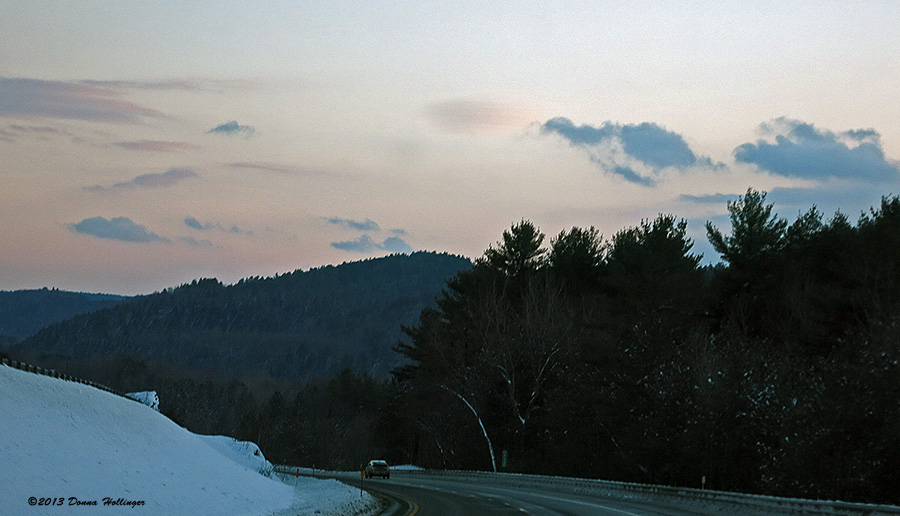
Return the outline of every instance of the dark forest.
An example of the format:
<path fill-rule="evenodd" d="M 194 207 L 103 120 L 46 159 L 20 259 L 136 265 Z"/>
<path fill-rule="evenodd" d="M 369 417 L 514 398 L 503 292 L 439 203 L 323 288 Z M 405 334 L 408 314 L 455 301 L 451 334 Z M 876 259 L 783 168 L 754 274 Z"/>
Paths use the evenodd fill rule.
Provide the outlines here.
<path fill-rule="evenodd" d="M 697 487 L 705 476 L 707 488 L 773 495 L 886 503 L 900 503 L 900 327 L 900 197 L 888 197 L 854 222 L 840 212 L 827 219 L 814 207 L 790 223 L 776 215 L 764 192 L 751 190 L 729 205 L 730 229 L 706 224 L 708 239 L 722 260 L 717 266 L 701 266 L 683 220 L 664 214 L 604 238 L 595 228 L 574 227 L 549 238 L 527 219 L 514 224 L 474 264 L 451 277 L 434 303 L 404 328 L 396 347 L 398 364 L 387 378 L 351 368 L 311 380 L 205 374 L 146 358 L 120 355 L 69 360 L 69 369 L 120 390 L 158 390 L 162 411 L 194 432 L 223 434 L 257 442 L 272 462 L 337 469 L 356 468 L 372 457 L 427 467 L 525 472 Z"/>

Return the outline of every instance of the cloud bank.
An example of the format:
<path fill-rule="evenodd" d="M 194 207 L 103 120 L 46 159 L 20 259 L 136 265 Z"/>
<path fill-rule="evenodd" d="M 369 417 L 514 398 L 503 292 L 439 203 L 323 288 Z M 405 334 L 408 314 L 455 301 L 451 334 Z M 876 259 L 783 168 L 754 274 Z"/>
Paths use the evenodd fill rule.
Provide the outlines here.
<path fill-rule="evenodd" d="M 393 253 L 412 253 L 413 249 L 402 239 L 398 237 L 389 237 L 380 244 L 376 242 L 368 235 L 365 234 L 354 240 L 331 243 L 331 246 L 337 249 L 357 253 L 368 253 L 381 250 Z"/>
<path fill-rule="evenodd" d="M 260 170 L 285 174 L 316 175 L 321 175 L 321 173 L 311 170 L 298 167 L 294 167 L 264 162 L 233 162 L 226 165 L 231 168 L 254 170 Z"/>
<path fill-rule="evenodd" d="M 131 180 L 114 184 L 110 187 L 104 187 L 100 185 L 96 185 L 84 188 L 87 190 L 92 191 L 122 190 L 140 188 L 165 188 L 173 186 L 182 181 L 199 176 L 192 169 L 186 168 L 173 168 L 163 173 L 153 174 L 145 174 L 137 176 Z"/>
<path fill-rule="evenodd" d="M 112 145 L 128 150 L 155 152 L 179 152 L 187 150 L 196 149 L 196 146 L 185 142 L 162 141 L 154 140 L 138 140 L 136 141 L 128 141 L 116 142 Z"/>
<path fill-rule="evenodd" d="M 189 246 L 194 247 L 213 247 L 213 243 L 211 241 L 203 239 L 199 240 L 189 236 L 182 236 L 184 237 L 179 237 L 178 241 Z"/>
<path fill-rule="evenodd" d="M 804 180 L 805 184 L 791 184 L 768 189 L 768 198 L 783 215 L 805 211 L 816 205 L 824 214 L 839 211 L 850 214 L 863 213 L 879 203 L 881 197 L 900 186 L 900 163 L 887 158 L 882 147 L 880 134 L 875 129 L 858 129 L 841 132 L 818 128 L 811 123 L 781 117 L 760 125 L 761 132 L 770 140 L 761 139 L 754 143 L 746 143 L 735 148 L 734 154 L 736 162 L 754 165 L 761 171 L 785 178 Z M 736 192 L 701 195 L 681 194 L 677 200 L 692 203 L 711 203 L 725 206 L 727 202 L 736 200 L 741 194 Z"/>
<path fill-rule="evenodd" d="M 0 117 L 65 119 L 117 123 L 140 123 L 146 118 L 163 118 L 160 112 L 121 99 L 123 91 L 114 88 L 86 83 L 0 77 Z"/>
<path fill-rule="evenodd" d="M 137 224 L 127 217 L 116 217 L 109 220 L 100 216 L 85 219 L 80 222 L 66 225 L 71 232 L 92 236 L 98 238 L 140 243 L 163 242 L 170 242 L 170 240 L 147 230 L 145 226 Z"/>
<path fill-rule="evenodd" d="M 186 216 L 183 223 L 188 227 L 201 231 L 217 231 L 225 233 L 234 234 L 252 235 L 252 231 L 240 229 L 237 225 L 233 225 L 229 228 L 217 223 L 205 222 L 201 222 L 193 216 Z"/>
<path fill-rule="evenodd" d="M 362 253 L 368 253 L 378 251 L 387 251 L 393 253 L 413 253 L 413 248 L 400 237 L 407 234 L 404 229 L 391 229 L 390 233 L 395 236 L 386 237 L 381 243 L 374 241 L 370 235 L 364 234 L 353 240 L 330 243 L 332 247 L 349 252 Z M 333 217 L 324 219 L 330 224 L 342 226 L 355 231 L 366 232 L 381 232 L 380 225 L 368 218 L 362 221 Z"/>
<path fill-rule="evenodd" d="M 380 229 L 379 225 L 375 222 L 367 218 L 365 221 L 358 221 L 333 217 L 326 219 L 328 223 L 343 226 L 358 231 L 379 231 Z"/>
<path fill-rule="evenodd" d="M 209 134 L 215 134 L 248 138 L 254 135 L 256 131 L 252 126 L 239 124 L 237 121 L 230 121 L 215 127 L 206 132 Z"/>
<path fill-rule="evenodd" d="M 393 253 L 403 253 L 408 254 L 413 252 L 412 247 L 407 244 L 402 238 L 394 236 L 396 237 L 387 237 L 379 247 L 381 249 Z"/>
<path fill-rule="evenodd" d="M 198 220 L 193 217 L 189 216 L 184 219 L 185 225 L 191 228 L 199 230 L 206 230 L 211 228 L 203 224 Z"/>
<path fill-rule="evenodd" d="M 880 134 L 872 129 L 861 129 L 837 133 L 819 129 L 809 123 L 782 117 L 760 126 L 763 131 L 775 137 L 774 143 L 763 140 L 738 146 L 734 151 L 736 161 L 755 165 L 761 169 L 780 176 L 823 181 L 834 178 L 874 183 L 882 183 L 898 179 L 900 175 L 900 164 L 886 160 L 880 139 Z"/>
<path fill-rule="evenodd" d="M 639 124 L 615 124 L 608 121 L 599 126 L 584 125 L 576 126 L 569 118 L 557 117 L 546 121 L 541 127 L 541 133 L 559 135 L 572 146 L 588 151 L 591 160 L 600 165 L 605 171 L 621 177 L 626 181 L 645 186 L 654 186 L 661 171 L 667 168 L 684 169 L 694 166 L 713 166 L 709 158 L 698 157 L 692 150 L 681 135 L 667 130 L 656 124 L 647 122 Z"/>
<path fill-rule="evenodd" d="M 39 138 L 46 139 L 50 136 L 66 136 L 74 139 L 78 138 L 71 132 L 63 129 L 47 126 L 24 125 L 18 124 L 9 124 L 5 130 L 0 130 L 0 134 L 5 134 L 11 136 L 25 135 L 34 136 Z"/>
<path fill-rule="evenodd" d="M 724 206 L 729 202 L 737 200 L 740 195 L 738 194 L 729 194 L 717 193 L 715 194 L 697 195 L 683 194 L 678 197 L 679 201 L 701 204 L 719 204 Z"/>

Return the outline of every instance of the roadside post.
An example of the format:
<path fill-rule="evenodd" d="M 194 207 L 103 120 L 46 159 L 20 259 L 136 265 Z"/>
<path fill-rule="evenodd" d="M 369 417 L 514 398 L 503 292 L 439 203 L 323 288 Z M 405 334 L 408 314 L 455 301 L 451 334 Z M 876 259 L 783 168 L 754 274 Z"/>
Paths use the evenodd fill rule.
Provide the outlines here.
<path fill-rule="evenodd" d="M 364 495 L 363 494 L 363 490 L 365 477 L 365 472 L 366 471 L 362 470 L 360 472 L 361 477 L 360 492 L 360 496 Z"/>

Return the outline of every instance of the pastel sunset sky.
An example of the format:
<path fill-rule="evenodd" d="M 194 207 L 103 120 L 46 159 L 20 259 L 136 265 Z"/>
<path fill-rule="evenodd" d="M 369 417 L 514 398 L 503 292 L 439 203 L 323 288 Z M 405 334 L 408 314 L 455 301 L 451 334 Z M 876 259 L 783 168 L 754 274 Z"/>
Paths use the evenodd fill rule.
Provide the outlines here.
<path fill-rule="evenodd" d="M 663 212 L 683 217 L 706 263 L 719 261 L 705 239 L 706 220 L 729 232 L 726 203 L 751 188 L 765 191 L 780 215 L 790 220 L 815 204 L 829 218 L 838 208 L 852 219 L 900 190 L 900 1 L 449 2 L 80 0 L 76 2 L 6 0 L 0 22 L 0 290 L 46 287 L 123 294 L 149 293 L 206 276 L 227 282 L 413 250 L 431 250 L 478 257 L 514 222 L 529 218 L 549 237 L 573 226 L 596 226 L 605 237 Z"/>

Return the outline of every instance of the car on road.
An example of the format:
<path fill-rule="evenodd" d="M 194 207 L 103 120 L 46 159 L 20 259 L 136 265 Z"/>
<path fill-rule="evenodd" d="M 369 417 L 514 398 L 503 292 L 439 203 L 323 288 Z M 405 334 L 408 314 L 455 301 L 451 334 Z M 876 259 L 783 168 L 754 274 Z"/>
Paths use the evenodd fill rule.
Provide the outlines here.
<path fill-rule="evenodd" d="M 366 478 L 373 478 L 371 477 L 379 476 L 387 479 L 390 478 L 390 468 L 388 464 L 385 460 L 370 460 L 365 467 L 364 472 Z"/>

